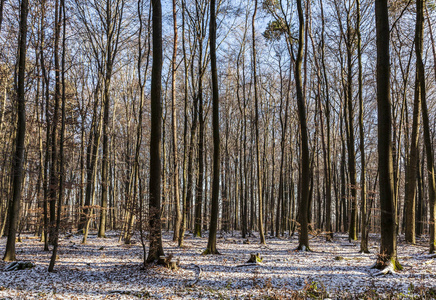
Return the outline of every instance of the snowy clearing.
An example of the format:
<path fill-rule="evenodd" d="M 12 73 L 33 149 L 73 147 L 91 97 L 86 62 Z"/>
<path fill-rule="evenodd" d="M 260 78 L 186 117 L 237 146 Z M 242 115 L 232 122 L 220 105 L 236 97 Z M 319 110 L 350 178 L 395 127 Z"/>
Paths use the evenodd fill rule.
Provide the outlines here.
<path fill-rule="evenodd" d="M 242 239 L 239 234 L 220 236 L 217 247 L 222 255 L 202 256 L 201 252 L 206 248 L 207 238 L 193 238 L 191 234 L 187 235 L 184 248 L 180 249 L 171 239 L 171 233 L 164 233 L 164 254 L 174 254 L 174 260 L 180 260 L 180 267 L 176 272 L 159 266 L 142 269 L 142 249 L 139 241 L 132 245 L 120 245 L 116 233 L 109 233 L 107 239 L 99 239 L 90 234 L 87 245 L 82 245 L 80 235 L 61 238 L 59 256 L 55 268 L 57 273 L 48 273 L 47 269 L 51 253 L 43 252 L 43 243 L 31 236 L 22 236 L 22 242 L 17 244 L 17 259 L 31 262 L 37 265 L 31 269 L 7 272 L 8 263 L 0 262 L 0 299 L 132 299 L 145 298 L 168 299 L 233 299 L 240 298 L 253 299 L 264 298 L 275 299 L 332 297 L 337 298 L 357 297 L 358 295 L 408 297 L 419 294 L 425 288 L 430 298 L 436 290 L 436 257 L 429 256 L 426 241 L 419 241 L 417 246 L 407 245 L 400 241 L 398 247 L 399 260 L 405 270 L 392 275 L 376 276 L 378 271 L 370 268 L 375 262 L 379 242 L 375 234 L 370 237 L 370 254 L 361 254 L 359 242 L 349 243 L 346 235 L 335 235 L 335 242 L 326 242 L 322 235 L 311 240 L 312 252 L 296 252 L 298 237 L 285 239 L 269 238 L 266 246 L 259 245 L 257 238 Z M 250 257 L 250 253 L 260 253 L 264 262 L 252 266 L 244 264 Z M 4 253 L 6 238 L 0 241 L 0 251 Z"/>

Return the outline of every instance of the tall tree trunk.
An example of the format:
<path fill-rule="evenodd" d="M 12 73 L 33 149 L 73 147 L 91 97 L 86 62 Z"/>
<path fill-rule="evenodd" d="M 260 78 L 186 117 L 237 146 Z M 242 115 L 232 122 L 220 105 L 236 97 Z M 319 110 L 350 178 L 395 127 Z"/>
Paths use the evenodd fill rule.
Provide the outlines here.
<path fill-rule="evenodd" d="M 218 78 L 217 69 L 216 46 L 216 26 L 217 28 L 216 19 L 216 0 L 211 0 L 210 5 L 210 22 L 209 26 L 210 34 L 210 50 L 211 62 L 212 84 L 212 105 L 213 121 L 212 119 L 213 127 L 213 168 L 212 191 L 212 203 L 208 242 L 206 250 L 202 253 L 207 254 L 218 254 L 216 246 L 216 238 L 218 221 L 219 201 L 219 192 L 220 160 L 220 146 L 219 123 L 219 101 Z"/>
<path fill-rule="evenodd" d="M 188 209 L 187 204 L 187 196 L 189 184 L 189 177 L 187 173 L 188 156 L 190 157 L 191 150 L 190 150 L 192 143 L 188 146 L 187 142 L 188 128 L 188 66 L 186 53 L 185 34 L 185 2 L 186 1 L 182 0 L 182 47 L 183 51 L 184 73 L 184 131 L 183 140 L 184 146 L 183 169 L 183 207 L 182 218 L 180 228 L 180 232 L 178 240 L 178 246 L 181 247 L 183 246 L 184 238 L 186 227 L 186 222 Z"/>
<path fill-rule="evenodd" d="M 350 22 L 351 22 L 349 14 L 347 14 L 347 37 L 346 41 L 347 45 L 346 49 L 347 53 L 347 89 L 345 93 L 346 97 L 346 107 L 348 115 L 346 115 L 347 135 L 348 161 L 349 176 L 351 195 L 351 212 L 349 228 L 349 240 L 357 240 L 357 192 L 356 167 L 354 131 L 354 120 L 353 97 L 353 92 L 352 88 L 353 84 L 352 79 L 352 50 L 353 44 L 352 40 L 354 39 Z"/>
<path fill-rule="evenodd" d="M 152 76 L 151 89 L 151 128 L 150 151 L 150 168 L 149 191 L 150 195 L 149 205 L 150 247 L 147 259 L 148 263 L 158 260 L 160 256 L 164 255 L 162 243 L 161 222 L 161 166 L 161 143 L 162 113 L 161 96 L 162 64 L 163 60 L 162 41 L 162 9 L 160 0 L 152 0 L 152 9 L 153 51 Z"/>
<path fill-rule="evenodd" d="M 15 150 L 13 159 L 12 176 L 12 198 L 9 204 L 9 214 L 8 235 L 5 253 L 3 259 L 5 261 L 12 261 L 16 260 L 15 249 L 15 243 L 20 210 L 21 192 L 23 177 L 24 152 L 25 142 L 26 123 L 25 86 L 26 53 L 27 49 L 27 34 L 28 0 L 22 0 L 20 10 L 20 26 L 18 42 L 18 64 L 17 85 L 16 89 L 17 97 L 17 129 L 15 145 Z"/>
<path fill-rule="evenodd" d="M 390 33 L 388 13 L 388 0 L 375 0 L 376 29 L 377 59 L 377 95 L 378 117 L 378 141 L 379 171 L 380 175 L 379 184 L 380 205 L 381 213 L 380 217 L 381 231 L 381 236 L 380 253 L 377 259 L 376 267 L 381 269 L 387 267 L 394 269 L 402 268 L 397 259 L 396 212 L 396 199 L 394 199 L 393 174 L 392 147 L 392 127 L 390 91 L 390 58 L 389 47 Z"/>
<path fill-rule="evenodd" d="M 173 146 L 173 178 L 174 190 L 175 212 L 175 223 L 174 230 L 173 241 L 177 241 L 179 237 L 182 218 L 180 206 L 179 176 L 179 171 L 178 164 L 179 166 L 178 151 L 177 121 L 176 94 L 176 85 L 177 61 L 176 63 L 177 55 L 177 43 L 178 39 L 177 16 L 177 11 L 176 0 L 173 0 L 173 27 L 174 31 L 173 46 L 172 69 L 172 124 Z"/>
<path fill-rule="evenodd" d="M 361 240 L 360 251 L 365 253 L 369 253 L 368 246 L 367 218 L 367 208 L 366 185 L 366 171 L 365 148 L 364 124 L 363 123 L 364 114 L 363 99 L 363 85 L 362 62 L 362 54 L 361 39 L 360 22 L 361 18 L 360 7 L 360 0 L 356 0 L 357 6 L 356 8 L 357 12 L 357 22 L 356 26 L 357 36 L 358 65 L 358 86 L 359 108 L 359 135 L 360 139 L 361 169 L 360 177 L 361 197 Z"/>
<path fill-rule="evenodd" d="M 252 37 L 253 69 L 254 87 L 255 109 L 255 126 L 256 152 L 257 174 L 257 189 L 258 199 L 259 213 L 258 217 L 260 241 L 261 244 L 266 244 L 265 239 L 263 224 L 263 208 L 262 179 L 261 160 L 260 153 L 259 130 L 259 101 L 257 81 L 257 74 L 256 51 L 256 44 L 255 40 L 256 36 L 255 24 L 258 2 L 259 1 L 255 0 L 255 4 L 254 11 L 252 19 Z"/>
<path fill-rule="evenodd" d="M 326 189 L 325 195 L 326 197 L 326 229 L 327 233 L 326 238 L 329 241 L 333 239 L 333 228 L 331 219 L 332 215 L 331 211 L 332 199 L 332 191 L 331 150 L 330 141 L 331 137 L 330 118 L 330 101 L 329 86 L 328 75 L 326 70 L 325 55 L 325 22 L 324 13 L 323 2 L 324 1 L 320 0 L 321 16 L 322 25 L 321 40 L 321 60 L 324 85 L 325 93 L 324 91 L 325 99 L 325 112 L 326 122 L 325 126 L 326 132 L 326 140 L 323 144 L 324 152 L 325 153 L 324 157 Z M 336 219 L 340 216 L 336 215 Z"/>
<path fill-rule="evenodd" d="M 405 199 L 405 211 L 406 227 L 405 236 L 406 242 L 415 244 L 416 240 L 415 231 L 415 219 L 416 213 L 415 209 L 416 203 L 416 184 L 418 161 L 418 156 L 419 146 L 418 146 L 420 126 L 420 112 L 422 92 L 421 89 L 422 85 L 421 83 L 420 64 L 422 64 L 423 28 L 423 14 L 421 1 L 416 1 L 417 13 L 415 31 L 415 42 L 416 64 L 415 87 L 413 114 L 412 135 L 409 145 L 410 149 L 410 153 L 408 157 L 406 168 Z"/>
<path fill-rule="evenodd" d="M 299 243 L 298 250 L 309 250 L 308 223 L 308 218 L 310 191 L 308 187 L 310 186 L 310 159 L 307 124 L 306 109 L 305 96 L 303 92 L 301 70 L 303 58 L 304 38 L 304 17 L 303 13 L 302 0 L 297 0 L 297 7 L 299 22 L 299 28 L 298 51 L 295 66 L 295 76 L 297 96 L 298 115 L 300 123 L 301 145 L 301 184 L 302 188 L 300 190 L 301 194 L 300 199 L 300 226 Z"/>
<path fill-rule="evenodd" d="M 51 160 L 49 186 L 49 213 L 50 211 L 49 220 L 49 243 L 54 245 L 54 232 L 56 220 L 56 205 L 58 182 L 59 177 L 58 168 L 58 135 L 57 131 L 58 127 L 59 111 L 60 85 L 60 73 L 59 50 L 60 29 L 59 6 L 59 0 L 55 0 L 55 24 L 54 22 L 55 29 L 54 53 L 55 69 L 55 85 L 54 102 L 52 126 L 51 139 Z"/>
<path fill-rule="evenodd" d="M 425 73 L 424 64 L 422 56 L 423 32 L 424 12 L 425 0 L 417 0 L 416 4 L 417 10 L 417 25 L 416 29 L 417 31 L 415 41 L 416 55 L 418 79 L 420 88 L 424 135 L 424 141 L 427 160 L 428 186 L 430 218 L 429 222 L 430 240 L 430 253 L 434 253 L 436 245 L 435 235 L 436 227 L 435 217 L 436 213 L 436 186 L 434 164 L 434 155 L 430 130 L 429 115 L 426 96 Z"/>
<path fill-rule="evenodd" d="M 199 48 L 199 59 L 198 68 L 199 66 L 198 75 L 198 114 L 199 124 L 197 158 L 198 160 L 198 176 L 196 186 L 195 208 L 194 217 L 194 237 L 201 237 L 202 214 L 203 196 L 203 186 L 205 170 L 204 163 L 204 128 L 205 122 L 203 114 L 204 113 L 203 104 L 203 85 L 202 78 L 203 80 L 202 59 L 202 39 L 199 39 L 200 43 Z"/>
<path fill-rule="evenodd" d="M 66 117 L 65 106 L 66 102 L 65 87 L 65 63 L 66 41 L 66 19 L 65 12 L 66 12 L 64 0 L 61 0 L 60 4 L 59 15 L 59 24 L 63 20 L 62 56 L 61 63 L 62 79 L 61 80 L 62 87 L 61 102 L 61 130 L 60 135 L 59 168 L 59 181 L 58 202 L 57 211 L 56 226 L 54 232 L 54 245 L 48 269 L 49 272 L 53 272 L 54 267 L 58 251 L 59 243 L 59 232 L 60 228 L 62 207 L 64 191 L 64 183 L 65 179 L 64 168 L 64 155 L 65 133 L 65 121 Z"/>

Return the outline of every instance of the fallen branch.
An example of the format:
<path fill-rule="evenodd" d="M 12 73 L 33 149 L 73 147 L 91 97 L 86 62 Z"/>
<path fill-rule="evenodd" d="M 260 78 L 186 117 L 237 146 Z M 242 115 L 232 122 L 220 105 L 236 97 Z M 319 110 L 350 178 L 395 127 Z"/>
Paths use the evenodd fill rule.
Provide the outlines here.
<path fill-rule="evenodd" d="M 16 261 L 17 262 L 13 262 L 6 267 L 5 271 L 12 271 L 28 269 L 35 267 L 35 266 L 32 262 Z"/>
<path fill-rule="evenodd" d="M 198 269 L 198 271 L 197 278 L 192 282 L 188 284 L 186 284 L 186 287 L 192 287 L 199 282 L 202 272 L 202 271 L 201 267 L 195 264 L 192 265 Z"/>

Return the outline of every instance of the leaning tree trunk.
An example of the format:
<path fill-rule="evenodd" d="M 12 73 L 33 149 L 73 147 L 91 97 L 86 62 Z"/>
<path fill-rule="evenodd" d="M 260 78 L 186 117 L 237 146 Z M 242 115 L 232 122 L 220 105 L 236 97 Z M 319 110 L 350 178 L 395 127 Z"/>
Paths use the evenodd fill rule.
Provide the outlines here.
<path fill-rule="evenodd" d="M 390 33 L 388 13 L 388 0 L 375 0 L 376 29 L 377 59 L 377 96 L 378 118 L 378 145 L 379 167 L 379 191 L 381 215 L 380 214 L 381 236 L 380 254 L 377 259 L 376 267 L 381 269 L 386 267 L 394 270 L 401 268 L 397 258 L 396 246 L 397 242 L 396 229 L 396 199 L 394 199 L 393 169 L 392 150 L 392 130 L 390 90 L 390 62 L 389 43 Z"/>
<path fill-rule="evenodd" d="M 23 176 L 24 153 L 26 124 L 25 89 L 25 71 L 26 61 L 27 39 L 28 0 L 21 1 L 20 16 L 20 27 L 18 43 L 19 54 L 18 61 L 17 100 L 17 129 L 15 147 L 15 151 L 13 159 L 12 176 L 12 198 L 9 204 L 9 214 L 8 235 L 5 254 L 3 260 L 8 261 L 12 261 L 16 260 L 15 251 L 15 243 L 20 210 L 21 195 Z"/>

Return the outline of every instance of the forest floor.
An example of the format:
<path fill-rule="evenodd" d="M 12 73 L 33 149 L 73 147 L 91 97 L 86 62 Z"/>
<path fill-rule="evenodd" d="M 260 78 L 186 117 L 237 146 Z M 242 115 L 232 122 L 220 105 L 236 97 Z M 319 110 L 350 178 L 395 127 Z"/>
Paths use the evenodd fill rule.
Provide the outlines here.
<path fill-rule="evenodd" d="M 219 236 L 217 245 L 221 255 L 201 256 L 207 245 L 207 238 L 193 238 L 191 233 L 186 238 L 186 246 L 180 249 L 171 239 L 171 233 L 164 233 L 164 249 L 166 254 L 174 254 L 174 260 L 180 260 L 179 269 L 175 271 L 159 266 L 142 267 L 142 248 L 139 241 L 132 245 L 119 245 L 117 233 L 109 232 L 108 238 L 100 239 L 90 234 L 87 245 L 81 245 L 81 235 L 64 236 L 60 241 L 59 258 L 55 264 L 56 273 L 47 273 L 51 253 L 43 252 L 43 244 L 37 239 L 29 235 L 22 235 L 22 241 L 17 244 L 17 259 L 35 263 L 35 268 L 6 272 L 7 263 L 0 261 L 0 299 L 136 299 L 141 298 L 164 299 L 314 299 L 333 298 L 337 299 L 364 298 L 416 298 L 436 299 L 436 257 L 428 255 L 428 244 L 423 240 L 414 246 L 405 244 L 400 236 L 398 255 L 404 270 L 395 274 L 377 276 L 378 271 L 370 267 L 375 263 L 379 242 L 376 235 L 370 235 L 370 254 L 360 254 L 360 242 L 349 242 L 346 234 L 336 234 L 334 242 L 325 242 L 325 237 L 319 235 L 310 240 L 312 252 L 298 252 L 294 250 L 298 244 L 297 237 L 279 239 L 268 237 L 266 246 L 260 245 L 257 238 L 241 239 L 240 234 Z M 262 263 L 251 265 L 245 264 L 251 253 L 258 253 L 264 258 Z M 6 238 L 0 239 L 0 254 L 4 253 Z"/>

